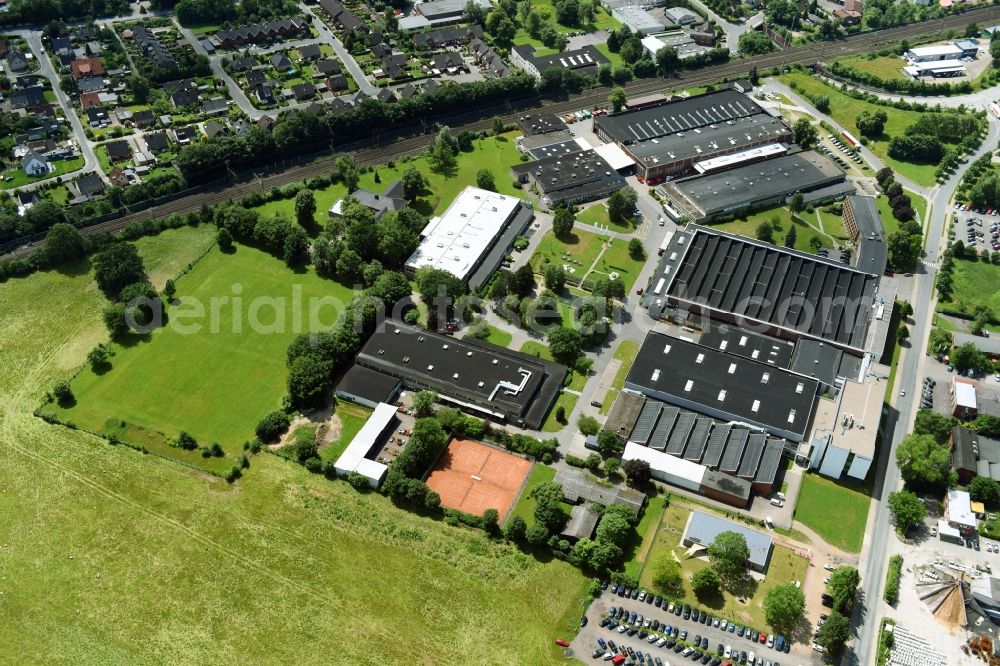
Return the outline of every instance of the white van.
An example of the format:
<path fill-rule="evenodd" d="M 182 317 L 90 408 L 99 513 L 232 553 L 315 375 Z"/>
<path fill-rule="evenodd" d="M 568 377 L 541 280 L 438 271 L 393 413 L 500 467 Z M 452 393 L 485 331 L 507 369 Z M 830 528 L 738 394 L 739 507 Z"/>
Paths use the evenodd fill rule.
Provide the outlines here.
<path fill-rule="evenodd" d="M 783 507 L 784 503 L 784 501 L 776 497 L 771 499 L 770 500 L 770 504 L 777 507 Z"/>

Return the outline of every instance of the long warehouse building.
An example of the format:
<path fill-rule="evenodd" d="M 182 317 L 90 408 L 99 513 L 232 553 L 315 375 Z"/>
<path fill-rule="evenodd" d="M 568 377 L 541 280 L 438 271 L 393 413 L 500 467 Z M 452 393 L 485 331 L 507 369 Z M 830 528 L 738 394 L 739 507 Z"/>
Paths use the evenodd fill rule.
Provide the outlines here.
<path fill-rule="evenodd" d="M 793 133 L 782 120 L 769 114 L 750 97 L 731 89 L 666 101 L 658 105 L 594 118 L 594 131 L 601 140 L 619 145 L 636 163 L 637 175 L 645 181 L 658 182 L 668 176 L 684 175 L 696 171 L 696 164 L 724 155 L 740 155 L 744 163 L 760 159 L 751 149 L 772 144 L 790 144 L 793 140 Z"/>

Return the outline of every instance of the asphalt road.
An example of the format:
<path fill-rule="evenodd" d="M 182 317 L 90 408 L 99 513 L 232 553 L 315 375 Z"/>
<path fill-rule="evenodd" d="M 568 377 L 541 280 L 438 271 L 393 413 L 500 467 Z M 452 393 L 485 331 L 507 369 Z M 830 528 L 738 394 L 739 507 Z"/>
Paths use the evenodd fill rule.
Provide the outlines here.
<path fill-rule="evenodd" d="M 935 301 L 933 289 L 939 258 L 944 246 L 945 221 L 951 209 L 950 203 L 961 177 L 961 172 L 952 175 L 943 185 L 931 191 L 932 209 L 926 235 L 927 239 L 924 258 L 916 273 L 909 299 L 914 308 L 909 346 L 905 349 L 897 370 L 889 429 L 893 433 L 888 451 L 883 447 L 880 460 L 885 464 L 876 474 L 874 529 L 867 535 L 862 557 L 861 573 L 865 599 L 855 608 L 854 621 L 859 628 L 853 651 L 847 654 L 843 663 L 862 665 L 874 663 L 879 622 L 887 609 L 882 600 L 889 538 L 894 538 L 887 503 L 888 495 L 901 486 L 895 453 L 900 441 L 911 430 L 918 406 L 916 400 L 923 375 L 922 371 Z M 969 158 L 969 163 L 996 147 L 1000 133 L 1000 122 L 990 114 L 989 132 L 976 153 Z M 900 292 L 899 299 L 906 299 L 907 295 Z M 899 395 L 905 389 L 906 396 Z"/>

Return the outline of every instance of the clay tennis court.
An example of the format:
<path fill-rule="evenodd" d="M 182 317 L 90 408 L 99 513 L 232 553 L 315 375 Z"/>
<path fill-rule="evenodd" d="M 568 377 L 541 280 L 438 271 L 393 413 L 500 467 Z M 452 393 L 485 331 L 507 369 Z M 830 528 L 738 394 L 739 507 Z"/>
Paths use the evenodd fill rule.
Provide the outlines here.
<path fill-rule="evenodd" d="M 497 509 L 501 524 L 513 505 L 526 477 L 530 473 L 532 462 L 471 440 L 454 439 L 449 444 L 426 480 L 428 487 L 439 494 L 443 506 L 479 516 L 488 508 Z"/>

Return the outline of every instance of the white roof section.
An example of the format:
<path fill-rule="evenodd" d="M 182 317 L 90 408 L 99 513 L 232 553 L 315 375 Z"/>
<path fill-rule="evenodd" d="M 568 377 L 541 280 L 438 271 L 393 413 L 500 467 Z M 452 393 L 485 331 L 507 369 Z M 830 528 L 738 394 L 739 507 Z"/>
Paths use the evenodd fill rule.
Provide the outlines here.
<path fill-rule="evenodd" d="M 521 201 L 517 198 L 470 186 L 462 191 L 441 217 L 434 217 L 421 233 L 422 242 L 407 261 L 406 267 L 415 271 L 424 266 L 430 266 L 447 271 L 465 281 L 474 270 L 483 254 L 487 252 L 515 215 Z"/>
<path fill-rule="evenodd" d="M 949 59 L 947 60 L 941 60 L 921 62 L 915 62 L 903 68 L 908 73 L 912 74 L 915 72 L 933 72 L 957 70 L 964 70 L 964 64 L 961 60 Z"/>
<path fill-rule="evenodd" d="M 961 534 L 957 528 L 953 528 L 946 520 L 939 520 L 937 524 L 939 535 L 954 538 L 961 538 Z"/>
<path fill-rule="evenodd" d="M 632 30 L 642 33 L 659 32 L 664 30 L 665 26 L 650 14 L 636 5 L 630 5 L 612 9 L 611 13 L 613 17 L 622 23 L 629 26 Z"/>
<path fill-rule="evenodd" d="M 976 388 L 972 383 L 961 381 L 955 379 L 954 386 L 955 402 L 957 406 L 973 409 L 977 409 L 977 401 Z"/>
<path fill-rule="evenodd" d="M 947 505 L 948 519 L 950 523 L 972 528 L 977 527 L 977 522 L 974 514 L 971 508 L 971 498 L 969 492 L 958 490 L 949 490 L 947 496 Z"/>
<path fill-rule="evenodd" d="M 380 483 L 387 470 L 387 466 L 366 457 L 369 452 L 395 416 L 397 407 L 386 403 L 379 403 L 367 420 L 335 463 L 335 469 L 339 475 L 346 475 L 355 471 L 364 475 L 376 486 Z"/>
<path fill-rule="evenodd" d="M 635 459 L 647 461 L 654 476 L 684 488 L 698 490 L 706 473 L 706 467 L 702 465 L 659 451 L 652 449 L 630 441 L 626 443 L 625 450 L 621 458 L 622 462 Z"/>
<path fill-rule="evenodd" d="M 706 173 L 723 169 L 751 161 L 760 160 L 787 153 L 788 147 L 779 143 L 773 143 L 732 154 L 728 154 L 696 162 L 692 165 L 698 173 Z"/>
<path fill-rule="evenodd" d="M 945 44 L 911 48 L 906 55 L 918 58 L 927 57 L 937 57 L 951 55 L 956 55 L 961 56 L 963 50 L 953 44 Z"/>
<path fill-rule="evenodd" d="M 413 14 L 413 15 L 401 18 L 398 21 L 398 27 L 402 32 L 410 31 L 428 27 L 432 25 L 431 21 L 419 14 Z"/>
<path fill-rule="evenodd" d="M 632 166 L 636 163 L 620 146 L 614 143 L 607 143 L 594 148 L 594 151 L 608 163 L 616 172 Z"/>

